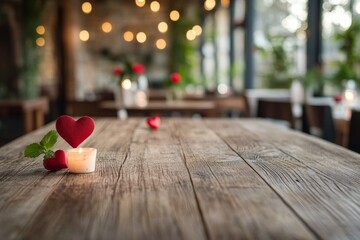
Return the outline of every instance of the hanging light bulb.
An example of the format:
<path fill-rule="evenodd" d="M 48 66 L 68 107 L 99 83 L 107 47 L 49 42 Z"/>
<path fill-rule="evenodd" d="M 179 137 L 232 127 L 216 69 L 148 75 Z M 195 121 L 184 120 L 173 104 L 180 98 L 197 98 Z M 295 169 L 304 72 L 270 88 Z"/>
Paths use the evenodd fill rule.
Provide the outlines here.
<path fill-rule="evenodd" d="M 88 31 L 84 30 L 83 30 L 79 33 L 79 37 L 81 41 L 88 41 L 90 36 Z"/>
<path fill-rule="evenodd" d="M 213 10 L 216 5 L 216 1 L 214 0 L 205 0 L 204 5 L 205 10 L 209 11 Z"/>
<path fill-rule="evenodd" d="M 139 7 L 143 7 L 145 5 L 146 1 L 144 0 L 135 0 L 135 4 Z"/>
<path fill-rule="evenodd" d="M 166 44 L 167 45 L 165 40 L 163 39 L 159 39 L 156 41 L 156 45 L 158 49 L 162 50 L 166 48 Z"/>
<path fill-rule="evenodd" d="M 151 2 L 150 7 L 151 11 L 156 12 L 158 12 L 160 9 L 160 3 L 156 1 L 152 1 L 154 2 Z"/>
<path fill-rule="evenodd" d="M 128 42 L 129 42 L 133 41 L 134 37 L 134 34 L 130 31 L 126 31 L 124 34 L 124 40 Z"/>
<path fill-rule="evenodd" d="M 138 34 L 137 32 L 136 38 L 139 43 L 144 43 L 146 41 L 147 37 L 145 33 L 143 32 L 139 32 Z"/>
<path fill-rule="evenodd" d="M 162 33 L 163 33 L 167 32 L 168 28 L 168 26 L 166 22 L 160 22 L 158 25 L 158 30 Z"/>
<path fill-rule="evenodd" d="M 180 16 L 180 13 L 176 10 L 174 10 L 170 12 L 170 18 L 172 21 L 176 21 L 179 20 Z"/>
<path fill-rule="evenodd" d="M 112 31 L 112 24 L 108 22 L 104 22 L 101 27 L 103 32 L 108 33 Z"/>
<path fill-rule="evenodd" d="M 39 25 L 36 29 L 36 32 L 40 35 L 41 35 L 45 34 L 45 27 L 43 25 Z"/>
<path fill-rule="evenodd" d="M 90 2 L 84 2 L 82 5 L 82 9 L 83 13 L 87 14 L 91 13 L 92 9 L 92 6 Z"/>

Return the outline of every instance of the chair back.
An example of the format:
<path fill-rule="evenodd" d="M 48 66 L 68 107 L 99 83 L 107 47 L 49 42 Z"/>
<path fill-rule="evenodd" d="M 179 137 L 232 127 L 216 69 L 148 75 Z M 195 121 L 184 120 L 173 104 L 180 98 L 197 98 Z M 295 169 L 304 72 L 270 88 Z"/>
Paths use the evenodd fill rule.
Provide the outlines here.
<path fill-rule="evenodd" d="M 324 139 L 331 142 L 335 142 L 336 138 L 335 127 L 334 121 L 332 113 L 332 109 L 330 105 L 317 105 L 305 104 L 303 107 L 303 128 L 304 132 L 306 132 Z"/>
<path fill-rule="evenodd" d="M 358 153 L 360 153 L 360 110 L 352 110 L 352 115 L 350 121 L 349 129 L 348 146 L 349 149 Z"/>
<path fill-rule="evenodd" d="M 215 99 L 216 109 L 217 113 L 216 114 L 217 117 L 249 117 L 249 108 L 246 96 L 244 95 L 235 95 L 233 96 L 225 97 L 221 98 L 219 97 Z"/>
<path fill-rule="evenodd" d="M 294 129 L 295 127 L 295 119 L 292 110 L 292 105 L 290 101 L 290 99 L 267 99 L 263 98 L 258 100 L 257 111 L 257 117 L 264 118 L 269 118 L 271 119 L 287 121 L 289 123 L 290 127 Z"/>

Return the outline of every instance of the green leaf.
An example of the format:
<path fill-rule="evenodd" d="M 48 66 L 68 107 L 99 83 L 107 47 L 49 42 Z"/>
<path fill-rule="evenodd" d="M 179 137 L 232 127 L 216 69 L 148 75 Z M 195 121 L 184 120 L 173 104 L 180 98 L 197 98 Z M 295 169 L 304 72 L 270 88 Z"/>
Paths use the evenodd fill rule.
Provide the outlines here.
<path fill-rule="evenodd" d="M 40 143 L 40 145 L 44 147 L 47 150 L 51 149 L 55 144 L 57 141 L 58 135 L 56 131 L 55 130 L 51 130 L 44 136 Z"/>
<path fill-rule="evenodd" d="M 37 143 L 34 143 L 29 145 L 25 147 L 24 155 L 25 157 L 34 158 L 38 157 L 39 155 L 44 153 L 45 151 L 45 150 L 41 145 Z"/>
<path fill-rule="evenodd" d="M 45 151 L 44 160 L 49 158 L 53 158 L 54 156 L 54 152 L 50 150 L 46 152 Z"/>

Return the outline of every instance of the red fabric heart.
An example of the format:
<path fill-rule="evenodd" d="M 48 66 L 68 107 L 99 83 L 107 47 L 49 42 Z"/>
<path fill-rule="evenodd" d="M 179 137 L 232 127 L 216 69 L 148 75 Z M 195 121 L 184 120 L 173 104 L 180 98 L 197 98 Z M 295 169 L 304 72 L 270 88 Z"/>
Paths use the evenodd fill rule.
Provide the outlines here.
<path fill-rule="evenodd" d="M 160 117 L 156 116 L 153 117 L 149 118 L 148 117 L 147 122 L 148 126 L 154 129 L 158 129 L 160 126 Z"/>
<path fill-rule="evenodd" d="M 55 153 L 53 158 L 49 158 L 44 160 L 43 163 L 44 167 L 48 170 L 55 171 L 62 169 L 67 168 L 66 156 L 64 151 L 62 150 L 57 150 Z"/>
<path fill-rule="evenodd" d="M 95 127 L 95 123 L 93 119 L 87 116 L 85 116 L 81 118 L 76 121 L 71 117 L 67 115 L 63 115 L 58 118 L 56 122 L 56 129 L 60 136 L 74 148 L 78 146 L 86 139 L 91 135 Z"/>

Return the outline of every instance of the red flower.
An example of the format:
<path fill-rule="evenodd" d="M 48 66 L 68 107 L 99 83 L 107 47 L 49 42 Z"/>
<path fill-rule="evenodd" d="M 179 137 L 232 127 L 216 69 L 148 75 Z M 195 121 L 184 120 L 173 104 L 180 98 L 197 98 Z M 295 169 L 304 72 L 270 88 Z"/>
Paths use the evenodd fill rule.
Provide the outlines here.
<path fill-rule="evenodd" d="M 115 75 L 119 75 L 122 74 L 123 71 L 121 67 L 115 67 L 113 70 L 113 74 Z"/>
<path fill-rule="evenodd" d="M 140 74 L 144 72 L 144 70 L 145 70 L 143 65 L 139 64 L 134 64 L 132 67 L 133 72 L 137 74 Z"/>
<path fill-rule="evenodd" d="M 170 79 L 173 83 L 177 84 L 180 83 L 181 79 L 181 77 L 179 73 L 172 73 L 170 77 Z"/>
<path fill-rule="evenodd" d="M 334 99 L 336 103 L 340 103 L 342 101 L 342 97 L 339 93 L 338 95 L 336 95 L 335 94 Z"/>

